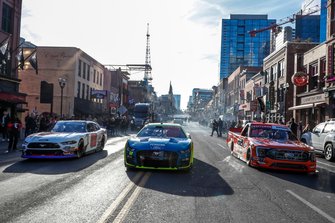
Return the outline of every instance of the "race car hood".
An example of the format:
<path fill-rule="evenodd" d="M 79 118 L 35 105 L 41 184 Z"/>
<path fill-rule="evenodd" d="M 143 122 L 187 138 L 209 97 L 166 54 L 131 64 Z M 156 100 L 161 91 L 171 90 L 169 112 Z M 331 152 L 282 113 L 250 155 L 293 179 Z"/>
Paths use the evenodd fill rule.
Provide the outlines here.
<path fill-rule="evenodd" d="M 129 139 L 128 141 L 128 145 L 132 148 L 139 150 L 170 150 L 168 151 L 184 150 L 188 149 L 191 142 L 191 140 L 186 138 L 155 138 L 145 137 L 143 138 L 137 138 Z"/>
<path fill-rule="evenodd" d="M 303 150 L 308 151 L 313 150 L 311 147 L 299 141 L 287 140 L 279 140 L 260 138 L 256 137 L 254 138 L 248 138 L 250 139 L 250 143 L 256 146 L 259 146 L 271 148 L 287 149 L 296 150 Z"/>
<path fill-rule="evenodd" d="M 85 133 L 71 133 L 53 132 L 39 132 L 41 133 L 36 133 L 28 136 L 28 137 L 24 140 L 28 142 L 39 141 L 37 142 L 46 141 L 50 141 L 55 142 L 64 141 L 72 139 L 75 139 L 80 136 L 84 134 Z"/>

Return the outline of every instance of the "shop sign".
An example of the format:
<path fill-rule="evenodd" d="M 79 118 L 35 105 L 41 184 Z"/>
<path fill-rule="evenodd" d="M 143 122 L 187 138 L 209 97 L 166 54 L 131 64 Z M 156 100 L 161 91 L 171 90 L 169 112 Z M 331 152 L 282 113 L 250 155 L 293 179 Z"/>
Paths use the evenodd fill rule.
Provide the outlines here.
<path fill-rule="evenodd" d="M 105 90 L 92 90 L 91 93 L 91 98 L 102 99 L 106 97 L 107 93 L 107 91 Z"/>
<path fill-rule="evenodd" d="M 305 86 L 308 82 L 309 78 L 308 74 L 307 74 L 303 72 L 297 72 L 292 76 L 291 80 L 294 85 L 299 87 L 301 86 Z"/>
<path fill-rule="evenodd" d="M 325 94 L 317 94 L 319 95 L 315 95 L 306 97 L 302 97 L 301 100 L 301 104 L 307 104 L 311 103 L 324 102 L 325 100 Z"/>
<path fill-rule="evenodd" d="M 258 100 L 257 99 L 250 102 L 250 110 L 255 112 L 256 110 L 257 112 L 258 104 Z"/>

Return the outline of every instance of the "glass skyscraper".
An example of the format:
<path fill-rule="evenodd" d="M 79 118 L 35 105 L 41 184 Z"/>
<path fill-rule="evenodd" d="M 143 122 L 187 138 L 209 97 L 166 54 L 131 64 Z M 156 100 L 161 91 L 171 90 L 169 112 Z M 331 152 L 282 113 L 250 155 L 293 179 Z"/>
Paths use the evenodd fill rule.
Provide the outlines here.
<path fill-rule="evenodd" d="M 295 33 L 295 37 L 296 39 L 305 40 L 309 40 L 313 42 L 319 43 L 320 39 L 320 15 L 313 15 L 301 16 L 297 15 L 296 18 L 295 29 L 296 29 Z"/>
<path fill-rule="evenodd" d="M 327 21 L 327 0 L 321 0 L 321 5 L 320 22 L 320 43 L 326 41 L 326 37 Z"/>
<path fill-rule="evenodd" d="M 230 19 L 222 19 L 221 51 L 220 62 L 220 79 L 227 77 L 239 66 L 262 66 L 264 58 L 269 55 L 270 49 L 270 29 L 259 32 L 253 38 L 249 33 L 249 31 L 262 29 L 276 23 L 276 19 L 268 19 L 268 15 L 242 15 L 237 14 L 233 15 L 230 15 Z"/>

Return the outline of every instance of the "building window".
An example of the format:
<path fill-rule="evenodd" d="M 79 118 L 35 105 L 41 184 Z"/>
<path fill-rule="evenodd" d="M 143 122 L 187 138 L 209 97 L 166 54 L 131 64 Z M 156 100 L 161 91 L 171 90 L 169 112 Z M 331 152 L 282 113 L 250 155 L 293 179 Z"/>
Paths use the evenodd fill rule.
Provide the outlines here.
<path fill-rule="evenodd" d="M 82 83 L 82 99 L 85 99 L 85 85 L 86 84 Z"/>
<path fill-rule="evenodd" d="M 100 73 L 100 86 L 102 86 L 102 73 Z"/>
<path fill-rule="evenodd" d="M 77 91 L 77 98 L 80 98 L 81 84 L 80 80 L 79 82 L 78 80 Z"/>
<path fill-rule="evenodd" d="M 83 62 L 83 79 L 86 79 L 86 64 L 87 63 Z"/>
<path fill-rule="evenodd" d="M 90 67 L 91 66 L 87 65 L 87 80 L 90 81 Z"/>
<path fill-rule="evenodd" d="M 81 66 L 82 62 L 83 61 L 79 60 L 78 67 L 78 76 L 81 77 Z"/>
<path fill-rule="evenodd" d="M 271 76 L 270 81 L 275 81 L 277 78 L 277 63 L 275 66 L 274 64 L 271 68 Z"/>
<path fill-rule="evenodd" d="M 9 33 L 12 33 L 12 28 L 13 8 L 8 5 L 5 3 L 3 3 L 2 18 L 2 31 Z"/>
<path fill-rule="evenodd" d="M 314 63 L 309 65 L 309 74 L 310 78 L 309 83 L 309 90 L 317 89 L 318 87 L 318 63 L 316 62 Z"/>
<path fill-rule="evenodd" d="M 96 70 L 94 68 L 93 75 L 93 83 L 95 83 L 96 79 Z"/>
<path fill-rule="evenodd" d="M 89 100 L 89 85 L 87 85 L 86 88 L 86 100 Z"/>
<path fill-rule="evenodd" d="M 284 70 L 284 61 L 280 61 L 278 64 L 278 78 L 282 76 L 283 76 Z"/>

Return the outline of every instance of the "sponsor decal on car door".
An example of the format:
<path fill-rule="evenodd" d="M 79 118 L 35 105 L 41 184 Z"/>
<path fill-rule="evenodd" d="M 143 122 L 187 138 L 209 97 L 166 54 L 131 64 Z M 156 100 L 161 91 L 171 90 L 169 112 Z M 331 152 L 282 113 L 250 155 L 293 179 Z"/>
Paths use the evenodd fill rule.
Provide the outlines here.
<path fill-rule="evenodd" d="M 90 147 L 92 148 L 96 147 L 97 143 L 97 133 L 92 133 L 90 137 Z"/>

